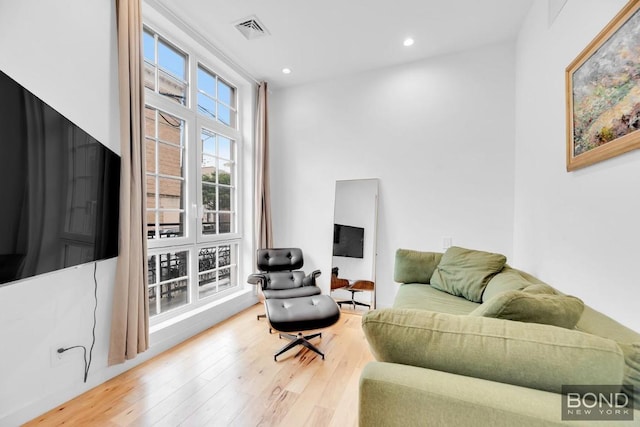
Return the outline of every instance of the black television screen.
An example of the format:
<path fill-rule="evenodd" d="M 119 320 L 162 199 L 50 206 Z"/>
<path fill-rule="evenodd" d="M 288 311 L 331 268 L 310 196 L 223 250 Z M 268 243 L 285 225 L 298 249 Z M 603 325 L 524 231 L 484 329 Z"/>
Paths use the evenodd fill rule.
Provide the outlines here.
<path fill-rule="evenodd" d="M 114 257 L 118 255 L 118 234 L 120 167 L 120 157 L 4 73 L 0 71 L 0 215 L 0 285 L 17 280 L 96 260 Z"/>
<path fill-rule="evenodd" d="M 338 224 L 334 224 L 333 256 L 349 257 L 356 258 L 363 258 L 364 228 Z"/>

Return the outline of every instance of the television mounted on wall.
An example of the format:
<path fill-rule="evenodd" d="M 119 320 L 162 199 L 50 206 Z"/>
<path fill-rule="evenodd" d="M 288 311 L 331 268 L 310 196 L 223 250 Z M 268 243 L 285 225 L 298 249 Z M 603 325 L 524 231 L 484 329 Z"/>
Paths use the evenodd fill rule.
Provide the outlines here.
<path fill-rule="evenodd" d="M 338 224 L 334 224 L 333 256 L 357 258 L 363 258 L 364 234 L 364 228 Z"/>
<path fill-rule="evenodd" d="M 115 257 L 118 253 L 118 238 L 120 163 L 119 156 L 0 70 L 0 218 L 0 286 L 22 279 L 89 262 Z"/>

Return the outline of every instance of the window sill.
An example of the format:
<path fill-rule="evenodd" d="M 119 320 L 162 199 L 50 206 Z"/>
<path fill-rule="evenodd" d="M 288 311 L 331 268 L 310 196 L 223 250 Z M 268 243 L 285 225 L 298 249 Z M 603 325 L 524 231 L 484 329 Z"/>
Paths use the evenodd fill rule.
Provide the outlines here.
<path fill-rule="evenodd" d="M 215 300 L 210 303 L 194 308 L 194 309 L 153 325 L 149 329 L 150 336 L 165 329 L 187 321 L 199 315 L 212 309 L 221 307 L 226 305 L 237 299 L 244 298 L 254 293 L 252 288 L 246 288 Z"/>

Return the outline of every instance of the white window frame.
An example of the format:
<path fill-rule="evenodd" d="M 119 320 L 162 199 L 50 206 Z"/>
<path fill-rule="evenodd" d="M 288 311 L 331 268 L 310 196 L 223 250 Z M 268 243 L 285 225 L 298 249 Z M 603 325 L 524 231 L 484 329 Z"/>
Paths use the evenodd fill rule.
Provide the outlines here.
<path fill-rule="evenodd" d="M 145 87 L 146 104 L 175 116 L 185 121 L 185 179 L 184 204 L 185 212 L 184 237 L 148 239 L 148 257 L 168 252 L 189 251 L 188 275 L 190 279 L 189 301 L 186 305 L 152 316 L 149 323 L 153 326 L 196 309 L 237 292 L 246 292 L 249 288 L 243 278 L 251 268 L 248 263 L 253 257 L 253 244 L 250 233 L 246 235 L 245 230 L 252 230 L 252 219 L 245 217 L 245 204 L 250 203 L 253 188 L 249 179 L 252 173 L 244 168 L 252 165 L 252 150 L 246 150 L 245 139 L 253 140 L 253 109 L 247 106 L 254 98 L 252 91 L 253 84 L 239 74 L 235 75 L 232 70 L 211 52 L 186 35 L 175 32 L 164 31 L 162 27 L 145 18 L 144 29 L 159 36 L 162 41 L 187 54 L 187 105 L 180 104 Z M 200 171 L 202 156 L 200 134 L 202 127 L 234 141 L 235 178 L 233 184 L 235 188 L 231 209 L 234 214 L 234 232 L 222 234 L 202 234 L 202 177 Z M 198 255 L 201 248 L 226 244 L 237 245 L 235 268 L 236 285 L 198 301 Z M 235 108 L 231 107 L 235 112 L 235 127 L 230 127 L 217 120 L 197 113 L 198 92 L 197 77 L 198 64 L 235 89 Z"/>

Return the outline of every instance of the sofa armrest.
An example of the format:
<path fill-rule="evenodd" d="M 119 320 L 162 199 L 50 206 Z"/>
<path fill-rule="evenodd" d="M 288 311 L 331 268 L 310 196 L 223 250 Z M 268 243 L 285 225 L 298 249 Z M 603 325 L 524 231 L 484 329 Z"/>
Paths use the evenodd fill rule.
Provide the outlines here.
<path fill-rule="evenodd" d="M 392 363 L 370 362 L 362 371 L 359 389 L 359 426 L 441 426 L 445 425 L 466 426 L 551 426 L 572 424 L 561 420 L 561 395 L 555 393 L 428 369 Z M 616 426 L 637 425 L 632 421 L 627 422 L 617 421 Z M 636 420 L 640 419 L 640 411 L 636 409 L 633 416 Z M 579 424 L 599 426 L 601 421 Z"/>

